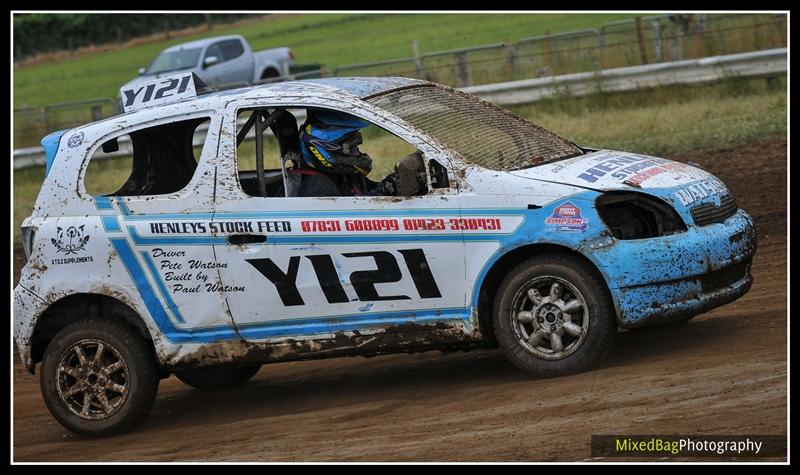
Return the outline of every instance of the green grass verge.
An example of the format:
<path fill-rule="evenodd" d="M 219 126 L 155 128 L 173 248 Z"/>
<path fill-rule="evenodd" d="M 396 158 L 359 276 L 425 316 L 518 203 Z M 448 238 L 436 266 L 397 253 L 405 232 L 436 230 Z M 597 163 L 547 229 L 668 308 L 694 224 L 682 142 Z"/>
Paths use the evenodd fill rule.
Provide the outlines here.
<path fill-rule="evenodd" d="M 221 25 L 209 32 L 114 50 L 102 51 L 56 62 L 19 67 L 14 70 L 14 107 L 44 106 L 55 103 L 116 96 L 121 85 L 135 77 L 138 68 L 149 64 L 161 50 L 169 46 L 198 38 L 236 33 L 245 36 L 255 50 L 283 46 L 291 46 L 299 63 L 321 63 L 330 68 L 342 65 L 411 56 L 411 42 L 416 40 L 422 53 L 493 43 L 516 41 L 524 37 L 597 27 L 606 22 L 636 16 L 632 14 L 517 14 L 478 13 L 474 14 L 304 14 L 268 16 L 262 21 L 236 27 Z"/>
<path fill-rule="evenodd" d="M 514 108 L 515 112 L 581 145 L 621 150 L 670 157 L 696 149 L 716 149 L 787 135 L 786 81 L 780 81 L 776 87 L 768 88 L 764 81 L 731 81 L 717 85 L 689 88 L 667 88 L 621 95 L 603 95 L 585 98 L 562 98 L 532 105 Z M 30 214 L 44 176 L 43 166 L 15 171 L 14 176 L 14 244 L 19 246 L 19 227 L 23 219 Z M 375 166 L 370 178 L 379 179 L 390 171 L 393 163 L 411 150 L 406 144 L 379 131 L 366 131 L 363 149 L 375 159 Z M 123 183 L 131 165 L 125 158 L 97 162 L 90 171 L 98 183 Z M 276 146 L 268 144 L 266 157 L 274 157 Z M 249 164 L 255 163 L 251 153 L 246 152 L 244 160 Z M 277 166 L 277 159 L 267 160 L 268 166 Z"/>
<path fill-rule="evenodd" d="M 768 86 L 765 80 L 731 79 L 717 84 L 695 87 L 669 87 L 622 94 L 601 94 L 580 98 L 565 97 L 525 106 L 510 108 L 516 113 L 584 146 L 630 151 L 660 156 L 673 156 L 697 149 L 717 149 L 760 140 L 767 137 L 787 135 L 787 102 L 785 78 Z"/>

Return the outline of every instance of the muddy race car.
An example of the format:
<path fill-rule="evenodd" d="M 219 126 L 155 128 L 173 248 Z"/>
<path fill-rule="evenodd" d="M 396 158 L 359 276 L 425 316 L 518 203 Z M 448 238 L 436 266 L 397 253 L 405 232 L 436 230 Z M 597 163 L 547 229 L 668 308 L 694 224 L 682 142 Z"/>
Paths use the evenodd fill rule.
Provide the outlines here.
<path fill-rule="evenodd" d="M 192 75 L 181 75 L 122 91 L 128 113 L 48 136 L 42 142 L 47 155 L 46 176 L 32 214 L 21 227 L 27 261 L 14 292 L 14 331 L 20 356 L 31 374 L 38 362 L 43 399 L 53 416 L 70 431 L 94 436 L 122 431 L 144 417 L 153 404 L 160 379 L 173 374 L 194 388 L 230 386 L 250 379 L 264 363 L 343 356 L 500 347 L 515 366 L 537 378 L 584 371 L 602 362 L 611 350 L 617 330 L 677 323 L 741 297 L 751 287 L 750 267 L 756 244 L 753 222 L 718 179 L 694 166 L 639 154 L 584 148 L 477 97 L 434 83 L 402 78 L 328 78 L 209 92 Z M 298 125 L 303 116 L 323 110 L 345 112 L 367 122 L 414 151 L 397 162 L 393 195 L 300 196 L 298 184 L 303 176 Z M 96 161 L 102 172 L 113 155 L 131 155 L 122 185 L 100 192 L 108 176 L 86 174 Z"/>

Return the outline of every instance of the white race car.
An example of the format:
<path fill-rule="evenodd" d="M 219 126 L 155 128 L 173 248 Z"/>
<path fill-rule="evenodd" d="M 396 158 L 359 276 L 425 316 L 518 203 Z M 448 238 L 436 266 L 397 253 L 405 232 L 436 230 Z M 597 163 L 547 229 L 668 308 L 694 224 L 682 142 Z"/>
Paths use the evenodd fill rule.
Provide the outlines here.
<path fill-rule="evenodd" d="M 753 223 L 718 179 L 696 167 L 650 156 L 581 147 L 481 99 L 438 84 L 403 78 L 326 78 L 207 93 L 192 75 L 177 75 L 122 91 L 128 113 L 44 137 L 48 171 L 31 216 L 23 222 L 22 233 L 27 261 L 14 292 L 14 334 L 22 360 L 31 374 L 40 362 L 41 389 L 48 408 L 60 423 L 76 433 L 98 435 L 122 431 L 146 415 L 155 398 L 160 379 L 172 374 L 198 388 L 246 382 L 264 363 L 352 355 L 500 347 L 514 364 L 533 377 L 552 376 L 587 370 L 610 354 L 617 329 L 682 321 L 743 296 L 751 286 L 750 266 L 756 243 Z M 298 116 L 323 109 L 345 112 L 369 122 L 417 149 L 397 167 L 397 193 L 389 196 L 298 197 Z M 118 190 L 100 194 L 87 188 L 87 168 L 105 154 L 132 154 L 130 175 Z M 246 170 L 242 149 L 255 133 L 255 168 Z M 273 157 L 279 168 L 265 169 L 265 156 L 274 142 Z"/>

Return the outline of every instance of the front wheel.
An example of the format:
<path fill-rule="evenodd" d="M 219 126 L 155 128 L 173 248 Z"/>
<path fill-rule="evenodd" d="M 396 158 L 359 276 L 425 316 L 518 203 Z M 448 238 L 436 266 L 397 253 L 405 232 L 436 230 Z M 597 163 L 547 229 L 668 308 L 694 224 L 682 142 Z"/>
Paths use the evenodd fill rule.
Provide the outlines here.
<path fill-rule="evenodd" d="M 157 391 L 159 379 L 156 361 L 149 345 L 135 330 L 119 322 L 101 319 L 87 319 L 73 323 L 60 330 L 47 346 L 40 370 L 40 384 L 45 404 L 58 422 L 66 428 L 78 434 L 93 436 L 108 435 L 124 431 L 142 420 L 152 407 Z"/>
<path fill-rule="evenodd" d="M 613 346 L 616 330 L 614 311 L 603 280 L 594 268 L 578 258 L 566 255 L 544 255 L 531 258 L 516 266 L 500 285 L 495 301 L 494 316 L 494 328 L 499 344 L 513 364 L 528 374 L 537 377 L 554 377 L 587 370 L 607 357 Z"/>

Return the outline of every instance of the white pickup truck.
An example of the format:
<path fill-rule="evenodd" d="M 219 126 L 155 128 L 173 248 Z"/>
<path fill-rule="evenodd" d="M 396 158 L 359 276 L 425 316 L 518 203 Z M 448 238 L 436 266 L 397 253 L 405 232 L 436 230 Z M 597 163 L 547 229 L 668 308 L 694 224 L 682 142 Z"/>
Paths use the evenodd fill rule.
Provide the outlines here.
<path fill-rule="evenodd" d="M 193 72 L 211 86 L 242 85 L 254 83 L 263 80 L 288 75 L 290 66 L 293 62 L 293 54 L 290 48 L 283 47 L 253 52 L 246 40 L 240 35 L 229 35 L 202 39 L 172 46 L 166 49 L 147 67 L 139 70 L 140 77 L 128 82 L 125 86 L 158 78 L 164 75 L 179 72 Z"/>

